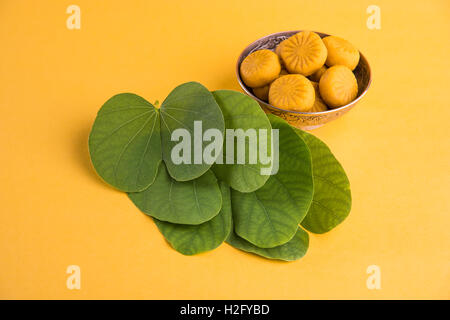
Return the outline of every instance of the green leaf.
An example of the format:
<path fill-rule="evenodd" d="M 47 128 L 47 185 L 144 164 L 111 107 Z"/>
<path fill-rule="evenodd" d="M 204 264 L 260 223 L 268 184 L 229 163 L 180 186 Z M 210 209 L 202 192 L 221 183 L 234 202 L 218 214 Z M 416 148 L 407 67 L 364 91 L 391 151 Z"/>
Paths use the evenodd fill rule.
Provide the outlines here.
<path fill-rule="evenodd" d="M 142 190 L 149 186 L 155 179 L 161 158 L 161 146 L 159 113 L 153 105 L 137 95 L 129 93 L 123 93 L 114 96 L 107 101 L 98 112 L 89 137 L 89 151 L 93 165 L 99 175 L 109 184 L 123 191 L 133 192 Z"/>
<path fill-rule="evenodd" d="M 236 91 L 228 90 L 219 90 L 212 93 L 221 109 L 224 117 L 226 129 L 241 129 L 245 131 L 249 129 L 257 130 L 262 129 L 266 130 L 267 134 L 267 155 L 270 155 L 271 150 L 270 135 L 271 125 L 266 115 L 256 101 L 248 96 Z M 224 157 L 223 164 L 214 164 L 213 170 L 218 179 L 226 182 L 235 190 L 242 192 L 251 192 L 256 190 L 263 186 L 268 179 L 270 175 L 261 175 L 261 169 L 265 167 L 270 167 L 270 163 L 265 165 L 260 162 L 259 153 L 259 135 L 257 135 L 255 150 L 257 157 L 257 162 L 253 164 L 249 163 L 249 156 L 250 146 L 247 138 L 245 145 L 245 164 L 238 164 L 236 143 L 235 141 L 234 158 L 230 159 L 226 159 L 226 142 L 224 145 L 224 149 L 223 153 Z M 226 164 L 227 160 L 231 160 L 233 164 Z"/>
<path fill-rule="evenodd" d="M 314 233 L 324 233 L 329 231 L 342 222 L 348 215 L 350 211 L 352 201 L 349 181 L 345 172 L 341 165 L 331 152 L 327 145 L 314 136 L 303 131 L 296 129 L 297 134 L 307 143 L 311 153 L 313 165 L 314 193 L 312 204 L 305 218 L 301 223 L 304 228 Z"/>
<path fill-rule="evenodd" d="M 222 198 L 220 189 L 216 178 L 210 170 L 200 177 L 196 179 L 184 182 L 177 181 L 170 177 L 166 169 L 164 162 L 162 162 L 155 180 L 146 190 L 136 193 L 129 193 L 128 195 L 135 205 L 143 212 L 159 220 L 181 224 L 189 224 L 196 225 L 208 221 L 218 214 L 222 205 Z"/>
<path fill-rule="evenodd" d="M 218 129 L 223 137 L 224 127 L 224 121 L 222 113 L 211 92 L 201 84 L 196 82 L 189 82 L 176 87 L 168 96 L 162 104 L 160 109 L 161 119 L 161 131 L 163 158 L 167 166 L 169 174 L 177 181 L 187 181 L 199 177 L 207 171 L 212 165 L 203 161 L 199 164 L 194 164 L 194 154 L 199 152 L 194 150 L 196 144 L 203 149 L 212 142 L 202 140 L 203 136 L 196 140 L 194 133 L 194 121 L 201 121 L 203 133 L 209 129 Z M 189 164 L 182 163 L 177 165 L 172 161 L 171 154 L 173 147 L 179 143 L 178 141 L 171 141 L 171 136 L 173 131 L 180 128 L 186 129 L 190 133 L 191 139 L 191 160 Z"/>
<path fill-rule="evenodd" d="M 208 221 L 198 225 L 192 225 L 174 224 L 153 219 L 161 232 L 174 249 L 185 255 L 191 255 L 212 250 L 216 248 L 225 241 L 231 230 L 231 213 L 230 190 L 228 186 L 221 181 L 220 186 L 223 202 L 222 208 L 217 216 Z"/>
<path fill-rule="evenodd" d="M 306 253 L 308 249 L 309 243 L 309 237 L 307 232 L 306 232 L 299 227 L 293 238 L 286 243 L 282 245 L 271 248 L 260 248 L 243 239 L 238 236 L 232 231 L 229 236 L 226 242 L 235 248 L 271 259 L 274 259 L 286 261 L 292 261 L 297 260 L 303 257 Z"/>
<path fill-rule="evenodd" d="M 292 239 L 297 231 L 298 225 L 304 218 L 310 206 L 313 195 L 313 185 L 311 156 L 307 145 L 285 121 L 273 115 L 268 115 L 273 129 L 279 129 L 279 170 L 277 174 L 271 176 L 263 187 L 252 193 L 242 193 L 232 190 L 232 201 L 233 219 L 235 223 L 235 232 L 241 237 L 255 245 L 262 248 L 268 248 L 278 246 L 287 242 Z"/>

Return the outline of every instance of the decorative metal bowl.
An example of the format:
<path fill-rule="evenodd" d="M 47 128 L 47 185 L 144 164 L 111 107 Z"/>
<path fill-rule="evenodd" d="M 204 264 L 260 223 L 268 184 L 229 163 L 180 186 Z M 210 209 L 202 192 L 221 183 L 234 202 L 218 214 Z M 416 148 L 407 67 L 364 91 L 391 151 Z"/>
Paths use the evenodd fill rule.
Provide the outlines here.
<path fill-rule="evenodd" d="M 276 107 L 260 99 L 254 95 L 251 88 L 245 85 L 240 75 L 240 66 L 243 60 L 251 53 L 257 50 L 264 49 L 268 49 L 274 51 L 276 47 L 280 42 L 301 31 L 290 31 L 275 33 L 264 37 L 257 40 L 246 47 L 239 57 L 236 66 L 236 72 L 239 84 L 246 93 L 260 104 L 264 111 L 272 113 L 284 119 L 293 126 L 306 130 L 317 128 L 343 115 L 353 108 L 360 99 L 365 95 L 371 84 L 371 72 L 369 64 L 367 60 L 361 52 L 359 63 L 354 71 L 358 84 L 358 94 L 355 100 L 346 105 L 334 109 L 330 109 L 326 111 L 318 112 L 304 112 L 292 111 Z M 322 38 L 330 35 L 323 33 L 315 32 Z"/>

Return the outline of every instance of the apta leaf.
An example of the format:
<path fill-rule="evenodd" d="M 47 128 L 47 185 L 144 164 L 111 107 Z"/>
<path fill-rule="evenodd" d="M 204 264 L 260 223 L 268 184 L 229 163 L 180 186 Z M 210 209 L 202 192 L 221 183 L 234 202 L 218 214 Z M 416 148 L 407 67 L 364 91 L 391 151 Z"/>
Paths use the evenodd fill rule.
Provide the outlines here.
<path fill-rule="evenodd" d="M 196 143 L 203 150 L 211 142 L 203 140 L 202 134 L 209 129 L 218 129 L 223 137 L 224 129 L 224 121 L 222 113 L 211 92 L 201 84 L 196 82 L 188 82 L 177 87 L 169 94 L 162 104 L 160 109 L 161 119 L 161 133 L 163 158 L 166 164 L 168 171 L 172 178 L 178 181 L 187 181 L 199 177 L 207 171 L 212 165 L 203 161 L 199 164 L 194 163 L 194 155 L 200 153 L 195 148 Z M 171 154 L 173 147 L 179 143 L 178 141 L 171 141 L 172 132 L 180 128 L 186 129 L 190 133 L 191 141 L 191 152 L 190 163 L 186 163 L 176 164 L 172 161 Z M 199 138 L 194 135 L 194 121 L 201 121 L 202 129 L 203 132 Z"/>
<path fill-rule="evenodd" d="M 304 139 L 310 150 L 312 158 L 313 175 L 314 183 L 314 194 L 311 206 L 306 216 L 301 224 L 306 229 L 314 233 L 324 233 L 329 231 L 342 222 L 348 215 L 350 211 L 352 202 L 349 180 L 342 166 L 331 152 L 328 146 L 319 139 L 312 135 L 300 130 L 296 129 L 297 134 Z"/>
<path fill-rule="evenodd" d="M 271 176 L 263 187 L 251 193 L 241 193 L 232 189 L 232 205 L 234 228 L 237 235 L 257 246 L 263 248 L 269 248 L 281 245 L 292 239 L 297 231 L 298 225 L 304 218 L 310 206 L 313 195 L 313 184 L 311 158 L 309 150 L 305 142 L 301 139 L 287 122 L 273 115 L 268 115 L 273 129 L 279 129 L 279 169 L 277 174 Z"/>
<path fill-rule="evenodd" d="M 180 224 L 186 224 L 197 225 L 205 222 L 211 219 L 218 214 L 222 206 L 222 197 L 218 182 L 212 171 L 208 170 L 205 174 L 198 178 L 188 181 L 182 182 L 174 180 L 168 173 L 163 161 L 161 163 L 156 179 L 148 188 L 143 191 L 135 193 L 128 193 L 129 197 L 138 208 L 143 212 L 159 220 Z"/>
<path fill-rule="evenodd" d="M 216 248 L 225 241 L 231 230 L 231 212 L 230 189 L 225 183 L 221 182 L 220 187 L 222 194 L 222 208 L 217 216 L 208 221 L 198 225 L 189 225 L 177 224 L 161 221 L 154 218 L 156 224 L 161 232 L 174 249 L 185 255 L 191 255 L 212 250 Z"/>
<path fill-rule="evenodd" d="M 286 261 L 292 261 L 297 260 L 301 258 L 306 254 L 309 244 L 309 238 L 308 233 L 299 227 L 293 238 L 286 243 L 282 245 L 271 248 L 260 248 L 247 241 L 240 237 L 236 235 L 234 231 L 231 232 L 226 242 L 232 246 L 238 249 L 258 255 L 262 256 L 269 259 L 274 259 Z"/>
<path fill-rule="evenodd" d="M 245 132 L 249 129 L 256 131 L 256 144 L 252 146 L 257 156 L 257 162 L 253 164 L 249 163 L 249 154 L 250 148 L 249 139 L 245 139 L 245 164 L 238 164 L 237 157 L 236 138 L 235 141 L 234 156 L 231 160 L 233 164 L 227 164 L 227 155 L 226 143 L 224 143 L 223 154 L 223 164 L 216 164 L 212 167 L 214 172 L 219 179 L 226 182 L 235 190 L 242 192 L 251 192 L 256 190 L 263 186 L 270 176 L 261 174 L 261 169 L 270 167 L 270 164 L 265 164 L 261 163 L 259 155 L 259 129 L 266 130 L 267 142 L 267 150 L 266 154 L 270 156 L 271 148 L 271 125 L 266 115 L 256 101 L 248 96 L 236 91 L 228 90 L 219 90 L 212 92 L 223 114 L 225 122 L 225 129 L 241 129 Z"/>
<path fill-rule="evenodd" d="M 153 105 L 137 95 L 129 93 L 123 93 L 112 97 L 101 108 L 98 113 L 89 137 L 89 149 L 92 163 L 98 174 L 109 184 L 123 191 L 131 192 L 143 190 L 153 182 L 156 176 L 161 157 L 161 145 L 159 113 Z"/>

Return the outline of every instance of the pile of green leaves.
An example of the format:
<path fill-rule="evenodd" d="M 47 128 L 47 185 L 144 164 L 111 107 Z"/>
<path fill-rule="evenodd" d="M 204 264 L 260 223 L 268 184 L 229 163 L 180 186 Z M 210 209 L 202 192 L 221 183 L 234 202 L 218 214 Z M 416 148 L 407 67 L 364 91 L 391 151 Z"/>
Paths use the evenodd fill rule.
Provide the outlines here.
<path fill-rule="evenodd" d="M 236 248 L 268 258 L 289 261 L 301 258 L 308 250 L 309 236 L 305 229 L 313 233 L 324 233 L 334 228 L 346 218 L 351 208 L 351 195 L 348 179 L 342 167 L 324 143 L 312 135 L 292 127 L 282 119 L 264 113 L 256 101 L 241 93 L 228 90 L 210 91 L 199 83 L 189 82 L 176 87 L 164 101 L 159 109 L 139 96 L 129 93 L 118 94 L 107 101 L 99 111 L 89 137 L 89 149 L 92 162 L 97 172 L 108 184 L 127 193 L 132 202 L 143 212 L 152 217 L 161 232 L 174 249 L 185 255 L 191 255 L 211 250 L 226 242 Z M 268 129 L 270 139 L 270 129 L 279 129 L 279 171 L 274 175 L 261 175 L 261 169 L 267 166 L 260 162 L 253 164 L 217 164 L 176 164 L 171 161 L 171 150 L 177 142 L 171 141 L 171 133 L 178 128 L 184 128 L 194 136 L 194 121 L 202 121 L 203 131 L 213 127 L 224 134 L 226 129 Z M 202 141 L 203 149 L 211 142 Z M 196 151 L 193 142 L 191 155 Z M 245 152 L 247 156 L 249 151 L 247 144 Z"/>

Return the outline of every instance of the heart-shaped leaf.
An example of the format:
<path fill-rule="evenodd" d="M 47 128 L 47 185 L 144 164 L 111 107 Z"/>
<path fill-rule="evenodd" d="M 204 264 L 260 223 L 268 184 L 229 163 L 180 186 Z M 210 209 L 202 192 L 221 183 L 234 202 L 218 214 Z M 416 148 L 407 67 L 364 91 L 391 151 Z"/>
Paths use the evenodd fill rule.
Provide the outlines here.
<path fill-rule="evenodd" d="M 245 240 L 236 235 L 232 230 L 226 242 L 232 246 L 238 249 L 255 254 L 262 256 L 266 258 L 287 261 L 291 261 L 298 260 L 306 254 L 309 244 L 309 238 L 308 233 L 299 227 L 293 238 L 286 243 L 282 245 L 271 248 L 260 248 Z"/>
<path fill-rule="evenodd" d="M 302 226 L 309 231 L 316 233 L 324 233 L 329 231 L 342 222 L 348 215 L 350 211 L 352 202 L 349 180 L 342 166 L 331 152 L 327 145 L 314 136 L 303 131 L 296 129 L 297 134 L 307 143 L 311 153 L 313 166 L 314 194 L 311 206 L 306 216 L 302 222 Z"/>
<path fill-rule="evenodd" d="M 222 164 L 216 164 L 212 167 L 214 172 L 219 179 L 226 182 L 235 190 L 242 192 L 251 192 L 256 190 L 263 186 L 269 177 L 269 175 L 263 175 L 260 169 L 270 167 L 270 164 L 262 164 L 260 157 L 259 139 L 263 139 L 260 134 L 260 130 L 265 130 L 267 141 L 264 145 L 267 149 L 265 154 L 270 156 L 271 152 L 271 125 L 266 115 L 257 102 L 248 96 L 236 91 L 228 90 L 217 90 L 213 94 L 222 111 L 224 117 L 226 130 L 230 129 L 237 130 L 241 129 L 245 140 L 245 163 L 239 164 L 237 160 L 238 152 L 236 142 L 234 144 L 233 158 L 229 159 L 226 157 L 227 153 L 226 143 L 224 144 L 223 159 Z M 250 163 L 249 152 L 253 152 L 256 156 L 255 163 Z M 245 139 L 244 134 L 249 130 L 249 137 L 255 140 L 250 143 L 250 138 Z"/>
<path fill-rule="evenodd" d="M 161 134 L 163 158 L 166 164 L 169 174 L 177 181 L 187 181 L 199 177 L 203 174 L 211 167 L 213 163 L 206 163 L 203 159 L 203 151 L 208 144 L 213 143 L 208 141 L 203 141 L 203 132 L 209 129 L 218 129 L 222 136 L 221 146 L 223 142 L 224 122 L 222 113 L 211 92 L 201 84 L 196 82 L 189 82 L 176 87 L 163 102 L 160 109 L 161 119 Z M 190 163 L 174 163 L 172 156 L 172 152 L 175 146 L 181 142 L 176 141 L 172 141 L 172 133 L 178 129 L 186 129 L 190 136 L 189 142 L 190 156 L 189 155 Z M 194 128 L 194 122 L 196 121 L 201 124 L 201 128 L 195 135 Z M 197 164 L 195 157 L 201 157 Z M 216 157 L 220 155 L 217 152 Z"/>
<path fill-rule="evenodd" d="M 211 219 L 219 213 L 222 205 L 222 198 L 220 189 L 216 178 L 213 173 L 209 170 L 199 178 L 184 182 L 176 181 L 169 175 L 163 161 L 161 163 L 156 179 L 148 188 L 143 191 L 135 193 L 128 193 L 129 197 L 138 208 L 143 212 L 159 220 L 180 224 L 188 224 L 197 225 L 205 222 Z"/>
<path fill-rule="evenodd" d="M 281 245 L 291 240 L 297 231 L 298 225 L 304 218 L 310 206 L 313 195 L 313 184 L 311 158 L 309 150 L 306 144 L 296 133 L 290 125 L 283 120 L 273 115 L 268 115 L 273 129 L 279 129 L 279 169 L 277 174 L 271 176 L 263 187 L 251 193 L 243 193 L 232 190 L 232 202 L 233 218 L 237 235 L 257 246 L 263 248 L 269 248 Z"/>
<path fill-rule="evenodd" d="M 208 221 L 198 225 L 191 225 L 175 224 L 154 219 L 155 222 L 161 232 L 174 249 L 183 254 L 187 255 L 191 255 L 212 250 L 216 248 L 225 241 L 231 230 L 231 212 L 230 189 L 225 183 L 221 182 L 220 187 L 222 194 L 222 207 L 218 215 Z"/>
<path fill-rule="evenodd" d="M 109 184 L 123 191 L 131 192 L 143 190 L 154 181 L 161 158 L 161 145 L 159 113 L 153 105 L 137 95 L 129 93 L 123 93 L 112 97 L 101 108 L 98 113 L 89 137 L 89 149 L 92 163 L 98 174 Z"/>

